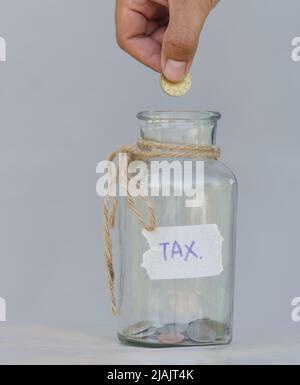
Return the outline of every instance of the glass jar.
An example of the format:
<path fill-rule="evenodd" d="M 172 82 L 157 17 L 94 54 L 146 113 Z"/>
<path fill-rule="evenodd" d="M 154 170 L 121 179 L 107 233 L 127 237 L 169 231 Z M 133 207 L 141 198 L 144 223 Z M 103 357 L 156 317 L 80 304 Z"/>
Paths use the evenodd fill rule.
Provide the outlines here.
<path fill-rule="evenodd" d="M 161 178 L 159 192 L 165 187 L 172 187 L 175 194 L 168 196 L 148 196 L 155 210 L 157 230 L 147 235 L 129 208 L 125 198 L 120 198 L 119 219 L 120 252 L 119 319 L 118 337 L 123 343 L 152 347 L 219 345 L 231 343 L 232 337 L 235 252 L 235 238 L 237 195 L 237 181 L 231 170 L 219 161 L 204 156 L 192 158 L 162 159 L 171 162 L 175 160 L 183 166 L 186 161 L 197 162 L 204 165 L 204 194 L 202 202 L 191 207 L 187 206 L 187 196 L 179 196 L 175 193 L 178 183 L 176 174 L 171 178 Z M 137 115 L 140 123 L 140 139 L 157 142 L 182 145 L 215 146 L 217 123 L 221 116 L 214 112 L 143 112 Z M 160 159 L 147 159 L 147 165 L 150 174 L 148 179 L 159 181 L 152 173 L 151 163 Z M 189 173 L 188 179 L 192 179 L 194 187 L 197 182 L 194 174 Z M 146 215 L 142 202 L 136 202 L 141 211 Z M 196 249 L 197 241 L 201 249 Z M 157 253 L 161 255 L 159 261 Z"/>

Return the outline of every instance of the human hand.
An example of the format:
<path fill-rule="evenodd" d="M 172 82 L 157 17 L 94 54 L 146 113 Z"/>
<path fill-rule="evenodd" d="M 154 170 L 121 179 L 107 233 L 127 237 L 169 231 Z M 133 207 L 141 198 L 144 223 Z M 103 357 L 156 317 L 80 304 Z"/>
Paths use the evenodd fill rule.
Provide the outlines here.
<path fill-rule="evenodd" d="M 215 7 L 219 0 L 116 0 L 116 22 L 117 40 L 120 47 L 129 54 L 147 66 L 158 72 L 163 73 L 167 79 L 173 82 L 179 82 L 189 72 L 198 46 L 200 33 L 207 17 L 211 10 Z"/>

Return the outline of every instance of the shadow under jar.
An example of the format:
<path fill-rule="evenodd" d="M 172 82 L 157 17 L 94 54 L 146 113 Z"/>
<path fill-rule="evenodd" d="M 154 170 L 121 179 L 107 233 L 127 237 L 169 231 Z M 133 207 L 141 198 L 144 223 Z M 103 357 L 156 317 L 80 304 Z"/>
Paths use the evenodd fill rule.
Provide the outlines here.
<path fill-rule="evenodd" d="M 128 207 L 125 198 L 120 198 L 119 232 L 120 244 L 119 326 L 118 335 L 121 342 L 148 347 L 158 347 L 216 345 L 229 344 L 232 339 L 234 277 L 235 254 L 237 191 L 237 181 L 231 170 L 218 160 L 203 157 L 195 159 L 173 158 L 171 159 L 151 159 L 147 161 L 149 176 L 149 183 L 160 181 L 159 189 L 161 194 L 163 188 L 171 187 L 171 196 L 148 196 L 155 209 L 157 229 L 152 235 L 158 231 L 157 236 L 146 235 L 141 226 Z M 140 126 L 140 138 L 157 142 L 185 145 L 215 146 L 217 123 L 221 116 L 214 112 L 157 112 L 143 112 L 138 115 Z M 175 191 L 181 182 L 174 171 L 171 178 L 158 178 L 151 166 L 153 161 L 180 162 L 183 171 L 185 161 L 193 161 L 193 170 L 196 169 L 195 163 L 204 164 L 204 199 L 200 205 L 193 207 L 187 207 L 187 196 L 176 196 Z M 196 174 L 189 174 L 184 177 L 192 179 L 193 186 L 198 188 Z M 136 199 L 136 203 L 146 216 L 148 215 L 142 203 Z"/>

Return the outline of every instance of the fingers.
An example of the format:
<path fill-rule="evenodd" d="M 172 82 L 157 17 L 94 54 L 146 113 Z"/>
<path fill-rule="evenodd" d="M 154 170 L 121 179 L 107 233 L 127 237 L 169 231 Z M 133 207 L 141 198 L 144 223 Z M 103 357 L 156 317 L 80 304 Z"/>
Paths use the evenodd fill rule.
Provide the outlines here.
<path fill-rule="evenodd" d="M 117 0 L 116 5 L 116 18 L 117 40 L 120 47 L 134 58 L 156 71 L 161 72 L 161 59 L 162 43 L 164 34 L 168 20 L 168 8 L 162 6 L 165 0 L 162 0 L 157 3 L 150 1 L 139 1 Z"/>
<path fill-rule="evenodd" d="M 162 70 L 167 79 L 174 82 L 180 81 L 189 71 L 199 44 L 199 36 L 205 21 L 210 11 L 216 4 L 218 0 L 169 0 L 170 21 L 164 37 L 162 49 Z"/>
<path fill-rule="evenodd" d="M 217 4 L 219 0 L 116 0 L 116 16 L 117 40 L 120 47 L 129 54 L 147 66 L 158 72 L 163 72 L 166 77 L 171 81 L 176 82 L 181 80 L 189 71 L 198 46 L 200 33 L 207 17 L 212 8 Z"/>

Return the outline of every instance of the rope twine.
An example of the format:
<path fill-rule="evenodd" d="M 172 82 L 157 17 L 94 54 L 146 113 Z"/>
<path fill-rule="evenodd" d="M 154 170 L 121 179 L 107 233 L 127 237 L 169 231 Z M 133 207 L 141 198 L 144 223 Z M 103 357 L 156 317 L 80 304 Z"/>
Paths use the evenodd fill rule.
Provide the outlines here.
<path fill-rule="evenodd" d="M 129 163 L 136 160 L 149 160 L 155 158 L 167 159 L 170 158 L 184 158 L 188 159 L 207 158 L 216 160 L 220 158 L 221 152 L 219 147 L 215 146 L 183 145 L 159 142 L 141 139 L 135 145 L 123 146 L 110 154 L 108 158 L 109 164 L 108 170 L 109 182 L 108 193 L 104 199 L 104 250 L 106 267 L 108 278 L 109 291 L 112 307 L 113 314 L 118 314 L 118 308 L 115 295 L 115 276 L 113 264 L 113 259 L 111 230 L 115 227 L 115 221 L 118 204 L 118 197 L 111 197 L 110 193 L 113 185 L 113 172 L 110 164 L 121 154 L 127 154 Z M 128 191 L 128 183 L 130 180 L 130 176 L 121 175 L 121 181 L 122 187 L 126 193 L 126 200 L 129 208 L 145 230 L 150 231 L 154 231 L 156 227 L 156 221 L 155 210 L 151 201 L 148 197 L 139 194 L 139 196 L 146 208 L 149 216 L 145 222 L 144 216 L 139 209 L 135 201 Z"/>

